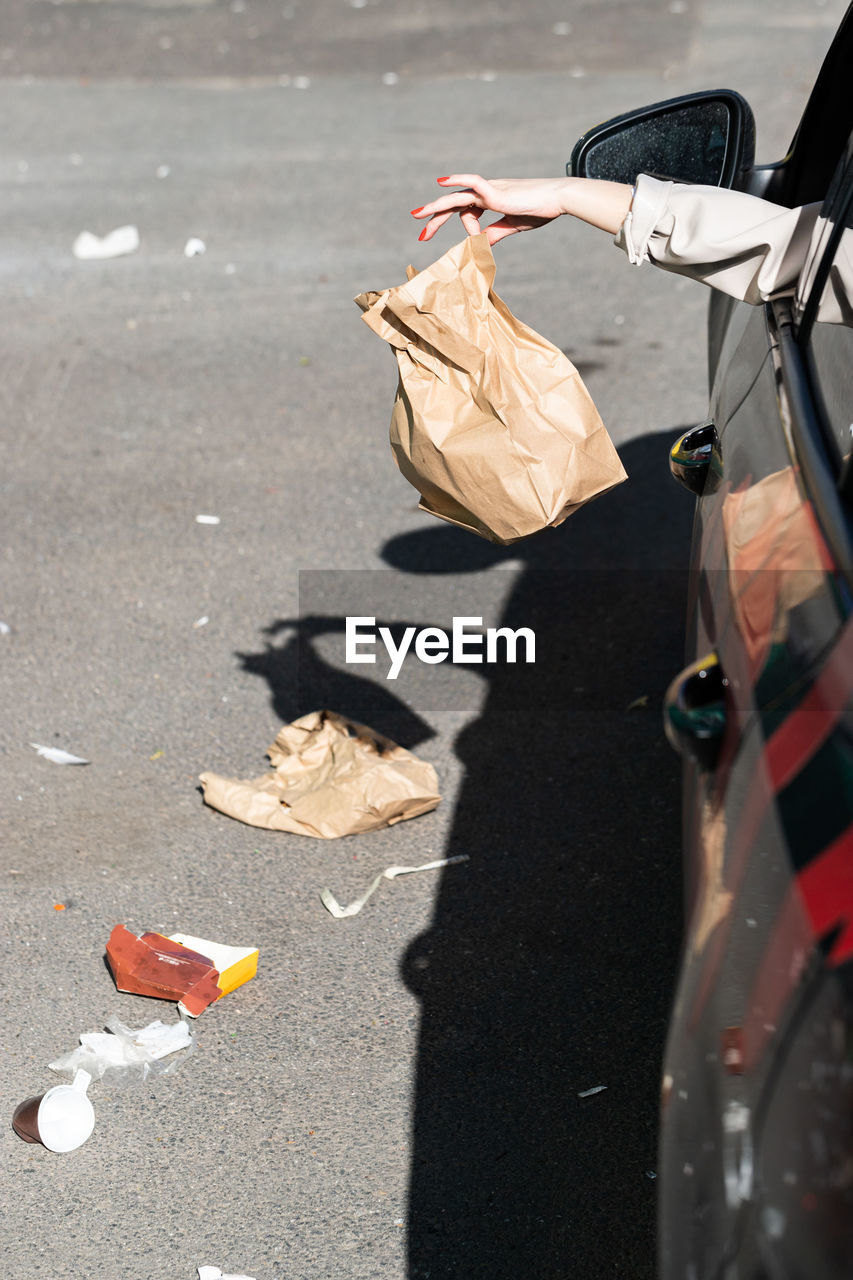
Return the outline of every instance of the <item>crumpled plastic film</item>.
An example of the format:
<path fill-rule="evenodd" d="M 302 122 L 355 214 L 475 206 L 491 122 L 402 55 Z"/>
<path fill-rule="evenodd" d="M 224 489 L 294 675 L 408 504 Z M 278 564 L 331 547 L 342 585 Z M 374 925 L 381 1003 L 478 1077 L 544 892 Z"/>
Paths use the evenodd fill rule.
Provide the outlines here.
<path fill-rule="evenodd" d="M 107 1031 L 80 1034 L 80 1047 L 48 1064 L 51 1070 L 73 1077 L 77 1070 L 84 1069 L 94 1080 L 99 1079 L 111 1084 L 142 1083 L 151 1076 L 173 1072 L 195 1049 L 195 1038 L 188 1023 L 182 1019 L 171 1025 L 157 1020 L 134 1032 L 113 1015 L 106 1023 Z M 181 1050 L 186 1050 L 177 1059 L 170 1056 Z"/>

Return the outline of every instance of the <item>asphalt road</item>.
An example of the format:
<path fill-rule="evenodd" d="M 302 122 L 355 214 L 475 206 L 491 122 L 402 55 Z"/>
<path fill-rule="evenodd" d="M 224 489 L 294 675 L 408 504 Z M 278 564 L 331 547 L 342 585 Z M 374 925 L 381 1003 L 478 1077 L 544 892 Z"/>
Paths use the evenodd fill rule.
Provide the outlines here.
<path fill-rule="evenodd" d="M 428 198 L 434 174 L 470 169 L 526 175 L 561 171 L 576 136 L 605 116 L 690 89 L 731 85 L 754 104 L 761 161 L 782 155 L 843 4 L 683 3 L 620 0 L 449 4 L 260 0 L 6 0 L 0 20 L 1 178 L 0 260 L 4 301 L 2 521 L 2 994 L 5 1109 L 58 1081 L 46 1064 L 115 1014 L 136 1028 L 173 1008 L 115 991 L 102 956 L 114 923 L 260 946 L 259 976 L 198 1019 L 196 1053 L 172 1075 L 120 1090 L 94 1084 L 95 1134 L 78 1152 L 59 1157 L 3 1131 L 3 1273 L 18 1280 L 191 1280 L 202 1263 L 265 1280 L 518 1280 L 652 1280 L 657 1080 L 679 942 L 679 770 L 659 731 L 659 699 L 679 665 L 690 504 L 667 478 L 666 445 L 705 412 L 703 289 L 628 265 L 603 235 L 563 223 L 500 245 L 497 287 L 516 313 L 572 355 L 622 452 L 631 480 L 556 531 L 502 553 L 426 517 L 389 459 L 386 430 L 396 380 L 390 354 L 361 324 L 351 298 L 431 261 L 406 211 Z M 256 830 L 204 808 L 198 773 L 257 774 L 280 723 L 323 705 L 364 720 L 435 762 L 444 800 L 434 814 L 370 835 L 330 843 Z M 469 614 L 537 630 L 535 668 L 407 667 L 399 681 L 343 663 L 343 619 L 352 612 L 424 627 Z M 386 884 L 359 917 L 336 923 L 318 901 L 321 886 L 349 902 L 381 868 L 462 854 L 470 861 Z M 138 224 L 140 250 L 113 262 L 77 262 L 70 251 L 76 235 Z M 65 768 L 38 756 L 31 743 L 62 747 L 92 762 Z M 183 256 L 190 236 L 207 243 L 204 256 Z"/>

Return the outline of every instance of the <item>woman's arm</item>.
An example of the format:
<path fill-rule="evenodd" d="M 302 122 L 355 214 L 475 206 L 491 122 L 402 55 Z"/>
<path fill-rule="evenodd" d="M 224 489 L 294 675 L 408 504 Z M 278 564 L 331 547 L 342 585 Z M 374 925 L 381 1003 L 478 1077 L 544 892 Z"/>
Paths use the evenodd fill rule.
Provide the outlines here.
<path fill-rule="evenodd" d="M 791 210 L 740 191 L 662 181 L 640 173 L 636 186 L 584 178 L 487 180 L 478 175 L 457 174 L 438 179 L 439 185 L 463 187 L 411 212 L 426 223 L 420 237 L 427 242 L 449 218 L 458 213 L 469 236 L 479 233 L 482 214 L 491 210 L 504 216 L 484 229 L 491 245 L 508 235 L 540 226 L 568 213 L 610 233 L 635 265 L 650 261 L 661 268 L 696 279 L 732 296 L 756 304 L 776 294 L 793 290 L 808 254 L 821 206 L 814 204 Z"/>
<path fill-rule="evenodd" d="M 437 180 L 442 187 L 463 187 L 461 191 L 453 191 L 412 212 L 413 217 L 427 221 L 418 239 L 428 242 L 454 214 L 459 214 L 466 232 L 472 236 L 484 229 L 492 246 L 506 236 L 543 225 L 564 214 L 570 214 L 615 235 L 623 223 L 631 204 L 633 189 L 630 185 L 599 180 L 569 177 L 556 179 L 485 179 L 479 175 L 455 174 Z M 503 215 L 499 220 L 482 229 L 479 221 L 485 212 L 495 212 Z"/>

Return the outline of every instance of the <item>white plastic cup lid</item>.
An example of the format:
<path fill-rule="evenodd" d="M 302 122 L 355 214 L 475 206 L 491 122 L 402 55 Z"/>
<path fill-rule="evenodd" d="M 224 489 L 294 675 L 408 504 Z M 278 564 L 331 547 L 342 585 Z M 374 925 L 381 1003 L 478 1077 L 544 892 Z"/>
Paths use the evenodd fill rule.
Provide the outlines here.
<path fill-rule="evenodd" d="M 39 1136 L 44 1146 L 55 1153 L 66 1153 L 78 1148 L 92 1135 L 95 1122 L 94 1108 L 85 1093 L 69 1085 L 57 1085 L 45 1093 L 39 1106 L 37 1120 Z"/>

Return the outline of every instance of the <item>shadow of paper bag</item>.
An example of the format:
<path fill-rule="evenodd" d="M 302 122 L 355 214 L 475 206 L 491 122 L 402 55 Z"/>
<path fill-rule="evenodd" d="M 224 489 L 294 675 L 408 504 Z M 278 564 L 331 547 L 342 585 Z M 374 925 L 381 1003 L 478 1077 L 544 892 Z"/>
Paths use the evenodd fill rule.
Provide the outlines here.
<path fill-rule="evenodd" d="M 373 830 L 428 812 L 439 804 L 438 782 L 434 768 L 395 743 L 363 725 L 329 711 L 309 713 L 281 729 L 268 754 L 274 770 L 254 780 L 242 781 L 204 772 L 200 777 L 206 803 L 226 814 L 254 826 L 328 839 Z"/>
<path fill-rule="evenodd" d="M 381 292 L 367 292 L 355 298 L 369 327 L 392 346 L 398 363 L 399 382 L 390 431 L 393 455 L 403 475 L 421 494 L 420 508 L 493 541 L 506 545 L 548 526 L 557 526 L 581 505 L 626 479 L 626 474 L 596 408 L 576 369 L 561 351 L 515 317 L 492 289 L 496 265 L 485 233 L 464 240 L 419 274 L 408 268 L 408 282 Z"/>

